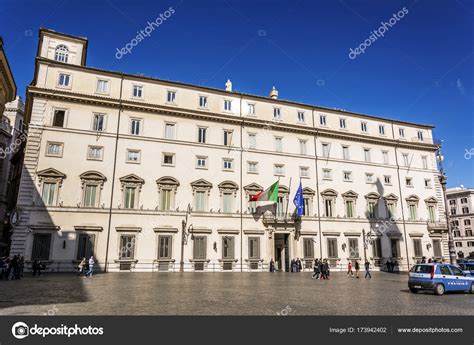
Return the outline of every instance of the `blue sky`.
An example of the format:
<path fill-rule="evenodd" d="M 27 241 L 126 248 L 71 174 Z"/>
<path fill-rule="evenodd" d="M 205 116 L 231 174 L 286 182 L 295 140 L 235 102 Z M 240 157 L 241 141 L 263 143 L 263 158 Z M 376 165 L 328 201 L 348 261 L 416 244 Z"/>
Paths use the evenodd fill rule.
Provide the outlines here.
<path fill-rule="evenodd" d="M 474 84 L 474 2 L 469 0 L 349 0 L 237 1 L 233 0 L 209 1 L 176 0 L 164 1 L 116 0 L 50 1 L 0 0 L 0 30 L 20 94 L 24 97 L 26 85 L 32 80 L 39 27 L 47 27 L 61 32 L 89 37 L 88 66 L 135 73 L 194 84 L 223 88 L 227 78 L 232 79 L 235 90 L 267 96 L 272 85 L 276 85 L 280 93 L 280 98 L 396 119 L 436 125 L 435 137 L 443 140 L 448 186 L 461 185 L 474 187 Z M 115 58 L 116 48 L 121 48 L 171 5 L 176 12 L 120 60 Z M 349 58 L 350 48 L 356 49 L 376 29 L 404 7 L 409 12 L 353 60 Z"/>

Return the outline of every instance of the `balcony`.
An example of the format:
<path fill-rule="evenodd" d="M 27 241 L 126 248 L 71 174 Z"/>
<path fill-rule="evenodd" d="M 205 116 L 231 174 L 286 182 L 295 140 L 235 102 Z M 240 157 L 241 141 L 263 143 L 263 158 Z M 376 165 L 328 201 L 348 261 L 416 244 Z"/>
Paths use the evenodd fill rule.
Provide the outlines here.
<path fill-rule="evenodd" d="M 448 231 L 448 227 L 446 222 L 438 221 L 428 221 L 427 224 L 428 231 L 431 233 L 438 232 L 446 232 Z"/>
<path fill-rule="evenodd" d="M 270 225 L 274 227 L 284 228 L 288 227 L 293 228 L 295 225 L 295 219 L 293 215 L 294 214 L 286 214 L 288 215 L 282 214 L 283 215 L 278 214 L 276 215 L 269 211 L 268 211 L 263 214 L 263 222 L 266 226 Z"/>

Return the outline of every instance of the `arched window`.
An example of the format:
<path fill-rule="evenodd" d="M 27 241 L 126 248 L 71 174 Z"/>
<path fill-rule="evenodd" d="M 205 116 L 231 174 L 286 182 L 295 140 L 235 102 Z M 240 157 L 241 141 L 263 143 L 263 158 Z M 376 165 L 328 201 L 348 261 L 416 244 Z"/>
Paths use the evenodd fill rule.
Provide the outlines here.
<path fill-rule="evenodd" d="M 64 45 L 58 45 L 56 48 L 55 52 L 55 56 L 54 58 L 56 61 L 68 63 L 68 56 L 69 52 L 68 48 Z"/>

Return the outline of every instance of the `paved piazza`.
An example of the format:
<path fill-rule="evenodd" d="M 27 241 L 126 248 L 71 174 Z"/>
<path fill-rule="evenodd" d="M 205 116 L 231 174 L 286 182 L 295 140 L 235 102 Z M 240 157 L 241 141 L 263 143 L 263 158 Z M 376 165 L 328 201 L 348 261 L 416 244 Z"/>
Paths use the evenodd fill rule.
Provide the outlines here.
<path fill-rule="evenodd" d="M 411 294 L 406 287 L 407 275 L 374 272 L 372 280 L 349 278 L 342 272 L 335 272 L 329 281 L 312 280 L 309 273 L 118 273 L 98 274 L 91 279 L 65 274 L 50 274 L 34 279 L 29 274 L 21 281 L 0 281 L 0 315 L 85 315 L 90 314 L 119 315 L 274 315 L 278 313 L 294 315 L 474 315 L 474 295 L 460 293 L 437 296 L 430 293 Z"/>

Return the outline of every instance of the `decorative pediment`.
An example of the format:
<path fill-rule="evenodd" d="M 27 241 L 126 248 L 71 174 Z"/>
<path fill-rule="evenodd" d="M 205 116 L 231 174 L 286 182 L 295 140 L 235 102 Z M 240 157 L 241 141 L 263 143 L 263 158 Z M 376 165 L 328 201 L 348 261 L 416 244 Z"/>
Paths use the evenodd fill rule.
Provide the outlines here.
<path fill-rule="evenodd" d="M 340 195 L 345 199 L 356 199 L 358 198 L 358 194 L 355 192 L 351 190 L 348 191 Z"/>
<path fill-rule="evenodd" d="M 63 173 L 53 168 L 48 168 L 37 172 L 37 176 L 44 178 L 48 178 L 65 179 L 66 177 L 67 176 Z"/>
<path fill-rule="evenodd" d="M 156 183 L 159 185 L 175 186 L 179 186 L 179 181 L 173 177 L 169 176 L 165 176 L 156 180 Z"/>
<path fill-rule="evenodd" d="M 250 184 L 245 186 L 244 189 L 247 192 L 258 192 L 263 191 L 263 187 L 256 183 L 252 183 Z"/>
<path fill-rule="evenodd" d="M 213 187 L 212 183 L 211 183 L 204 179 L 200 179 L 190 183 L 193 189 L 210 189 Z"/>
<path fill-rule="evenodd" d="M 387 195 L 383 198 L 387 201 L 396 201 L 394 202 L 398 201 L 398 197 L 394 194 L 392 193 Z"/>
<path fill-rule="evenodd" d="M 221 190 L 230 190 L 234 191 L 239 189 L 237 188 L 239 188 L 237 184 L 231 181 L 224 181 L 218 185 L 218 188 Z"/>
<path fill-rule="evenodd" d="M 432 196 L 424 200 L 426 204 L 437 204 L 438 202 L 438 200 L 434 197 Z"/>
<path fill-rule="evenodd" d="M 377 200 L 381 197 L 380 196 L 378 193 L 372 192 L 365 195 L 366 200 L 367 199 L 373 200 Z"/>
<path fill-rule="evenodd" d="M 304 187 L 303 189 L 303 193 L 304 195 L 313 196 L 315 195 L 315 191 L 312 189 L 308 187 Z"/>
<path fill-rule="evenodd" d="M 107 180 L 105 176 L 101 173 L 97 171 L 88 171 L 83 173 L 79 176 L 81 180 L 98 181 L 103 181 L 105 182 Z"/>
<path fill-rule="evenodd" d="M 418 203 L 419 201 L 419 197 L 415 195 L 410 195 L 410 196 L 406 198 L 407 203 Z"/>
<path fill-rule="evenodd" d="M 138 176 L 134 174 L 131 174 L 124 176 L 119 179 L 122 184 L 128 183 L 139 184 L 143 184 L 145 183 L 144 179 L 143 179 Z"/>
<path fill-rule="evenodd" d="M 283 185 L 279 185 L 279 188 L 278 193 L 281 194 L 288 194 L 289 192 L 289 191 L 288 187 L 287 187 Z"/>
<path fill-rule="evenodd" d="M 327 189 L 323 191 L 322 190 L 321 195 L 324 196 L 322 197 L 333 198 L 337 197 L 338 193 L 334 190 L 332 189 Z"/>

